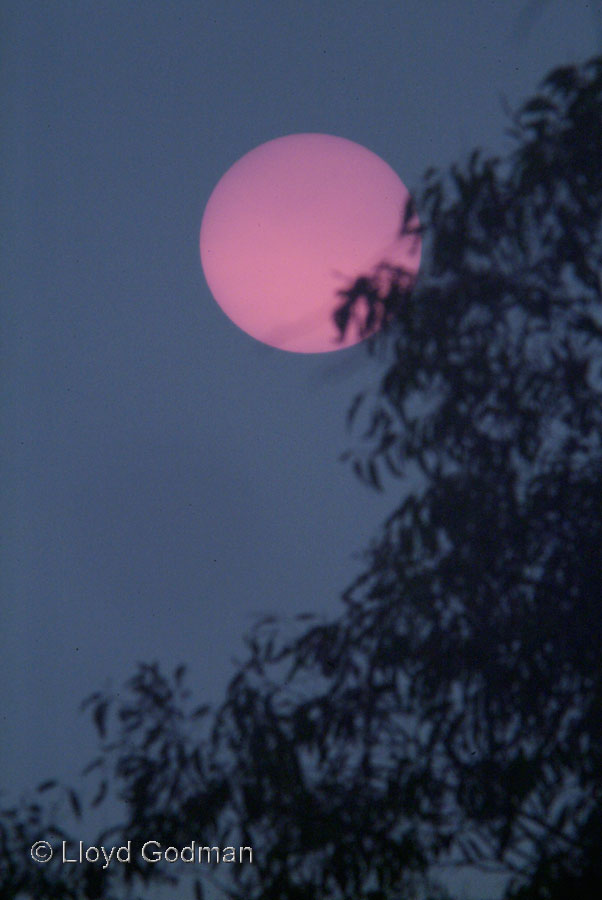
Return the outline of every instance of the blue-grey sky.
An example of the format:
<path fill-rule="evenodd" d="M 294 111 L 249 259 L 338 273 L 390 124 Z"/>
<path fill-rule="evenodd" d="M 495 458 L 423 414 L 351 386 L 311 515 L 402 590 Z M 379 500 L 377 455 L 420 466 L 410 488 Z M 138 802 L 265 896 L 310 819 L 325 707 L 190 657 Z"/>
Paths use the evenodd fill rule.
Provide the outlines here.
<path fill-rule="evenodd" d="M 412 189 L 426 169 L 462 159 L 476 146 L 497 153 L 505 147 L 502 95 L 514 106 L 532 92 L 549 67 L 593 56 L 601 42 L 595 2 L 552 0 L 546 5 L 520 0 L 369 0 L 171 2 L 4 1 L 1 26 L 2 92 L 3 481 L 0 685 L 2 708 L 1 786 L 16 792 L 54 774 L 74 776 L 93 749 L 92 728 L 76 712 L 83 695 L 131 674 L 138 660 L 188 664 L 198 697 L 217 702 L 242 648 L 242 636 L 259 613 L 336 612 L 341 591 L 359 569 L 351 554 L 364 548 L 396 496 L 374 497 L 337 459 L 348 443 L 343 417 L 355 390 L 374 381 L 379 371 L 360 347 L 327 356 L 287 354 L 255 342 L 229 322 L 209 295 L 198 257 L 198 233 L 204 205 L 221 174 L 248 150 L 272 138 L 293 132 L 320 131 L 347 137 L 380 154 Z"/>

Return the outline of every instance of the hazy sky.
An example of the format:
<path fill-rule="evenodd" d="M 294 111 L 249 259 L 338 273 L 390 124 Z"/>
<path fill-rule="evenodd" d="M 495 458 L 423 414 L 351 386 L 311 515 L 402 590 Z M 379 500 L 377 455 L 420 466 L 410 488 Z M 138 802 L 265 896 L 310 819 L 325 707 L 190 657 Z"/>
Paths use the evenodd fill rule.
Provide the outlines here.
<path fill-rule="evenodd" d="M 2 3 L 2 244 L 3 329 L 2 424 L 3 448 L 2 591 L 0 669 L 3 786 L 15 793 L 51 775 L 74 776 L 93 750 L 92 729 L 76 710 L 86 693 L 132 674 L 136 661 L 160 661 L 167 669 L 186 661 L 199 698 L 219 700 L 245 632 L 259 613 L 334 612 L 341 592 L 359 568 L 351 554 L 364 548 L 396 496 L 373 497 L 337 459 L 349 441 L 343 416 L 355 391 L 379 375 L 361 346 L 325 357 L 287 354 L 254 341 L 229 322 L 209 295 L 198 256 L 198 232 L 205 203 L 220 176 L 242 155 L 265 140 L 293 132 L 322 131 L 351 139 L 382 155 L 412 190 L 426 169 L 462 159 L 476 146 L 497 153 L 505 147 L 502 95 L 514 106 L 529 95 L 551 66 L 587 59 L 601 45 L 594 3 L 515 0 L 256 2 L 6 2 Z"/>

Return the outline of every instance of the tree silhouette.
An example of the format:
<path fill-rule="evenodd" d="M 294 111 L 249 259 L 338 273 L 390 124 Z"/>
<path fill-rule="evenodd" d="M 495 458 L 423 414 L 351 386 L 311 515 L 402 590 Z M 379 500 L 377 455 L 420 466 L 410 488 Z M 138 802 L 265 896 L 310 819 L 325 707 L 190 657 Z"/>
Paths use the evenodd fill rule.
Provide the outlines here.
<path fill-rule="evenodd" d="M 248 638 L 249 653 L 216 714 L 189 706 L 182 667 L 169 679 L 155 666 L 141 667 L 120 697 L 97 694 L 88 701 L 100 734 L 102 753 L 91 765 L 100 787 L 124 801 L 127 814 L 118 834 L 139 842 L 152 832 L 176 847 L 201 834 L 205 843 L 254 846 L 254 864 L 232 868 L 227 891 L 232 897 L 303 900 L 319 896 L 340 900 L 442 897 L 443 890 L 428 879 L 433 866 L 469 864 L 513 875 L 507 894 L 517 900 L 597 896 L 602 883 L 602 614 L 602 57 L 582 66 L 556 69 L 512 120 L 513 150 L 505 159 L 484 159 L 477 153 L 447 175 L 430 170 L 418 204 L 427 270 L 415 285 L 399 270 L 383 267 L 362 276 L 342 296 L 336 320 L 343 332 L 353 316 L 364 315 L 367 332 L 377 320 L 385 326 L 373 343 L 389 360 L 375 394 L 357 396 L 348 414 L 358 445 L 344 456 L 359 477 L 377 490 L 399 486 L 398 503 L 366 554 L 365 571 L 345 593 L 343 613 L 328 623 L 302 615 L 292 636 L 276 619 L 263 620 Z M 161 869 L 129 866 L 129 880 L 159 878 Z M 4 883 L 31 885 L 18 865 Z M 15 832 L 17 813 L 0 831 L 5 843 Z M 95 896 L 80 885 L 63 896 Z M 103 896 L 117 887 L 108 871 Z"/>

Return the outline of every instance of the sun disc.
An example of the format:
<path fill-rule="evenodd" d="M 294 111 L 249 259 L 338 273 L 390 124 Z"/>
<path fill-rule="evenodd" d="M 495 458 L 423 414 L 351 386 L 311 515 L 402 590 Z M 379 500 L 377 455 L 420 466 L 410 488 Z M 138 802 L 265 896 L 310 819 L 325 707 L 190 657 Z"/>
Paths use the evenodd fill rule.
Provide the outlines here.
<path fill-rule="evenodd" d="M 350 346 L 361 340 L 358 326 L 350 326 L 342 342 L 332 314 L 342 301 L 337 292 L 349 286 L 358 276 L 368 274 L 374 266 L 384 261 L 416 273 L 420 262 L 420 242 L 416 236 L 399 236 L 403 211 L 410 199 L 408 191 L 396 173 L 375 153 L 347 139 L 323 134 L 294 134 L 266 142 L 239 159 L 222 177 L 211 194 L 203 216 L 200 234 L 200 251 L 203 270 L 212 295 L 229 318 L 244 331 L 264 343 L 292 352 L 326 352 Z"/>

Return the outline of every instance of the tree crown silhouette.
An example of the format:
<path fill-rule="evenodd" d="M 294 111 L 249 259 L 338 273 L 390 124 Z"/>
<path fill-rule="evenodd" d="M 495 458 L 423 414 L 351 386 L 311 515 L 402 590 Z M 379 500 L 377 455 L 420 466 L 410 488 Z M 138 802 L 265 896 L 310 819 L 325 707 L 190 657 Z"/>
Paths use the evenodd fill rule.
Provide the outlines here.
<path fill-rule="evenodd" d="M 376 392 L 357 396 L 348 414 L 358 445 L 344 456 L 359 477 L 376 489 L 399 485 L 398 503 L 367 551 L 364 572 L 345 593 L 343 612 L 329 623 L 302 616 L 292 637 L 275 619 L 263 620 L 248 638 L 249 653 L 216 714 L 188 707 L 181 668 L 171 680 L 151 665 L 140 668 L 120 698 L 99 694 L 89 699 L 103 748 L 91 769 L 99 774 L 100 799 L 109 788 L 125 802 L 127 816 L 120 833 L 139 842 L 153 829 L 176 847 L 198 832 L 220 844 L 256 846 L 256 864 L 235 869 L 228 891 L 235 897 L 301 900 L 322 896 L 338 900 L 443 896 L 427 876 L 433 864 L 473 864 L 514 874 L 509 891 L 517 898 L 583 896 L 600 881 L 602 761 L 602 475 L 602 57 L 582 66 L 556 69 L 512 120 L 514 150 L 504 159 L 472 157 L 447 175 L 429 171 L 418 204 L 427 270 L 414 285 L 402 271 L 384 267 L 363 275 L 342 296 L 336 320 L 343 331 L 359 310 L 368 310 L 365 329 L 381 320 L 388 363 Z M 149 869 L 133 867 L 128 878 L 150 879 Z M 79 884 L 69 896 L 94 896 Z"/>

